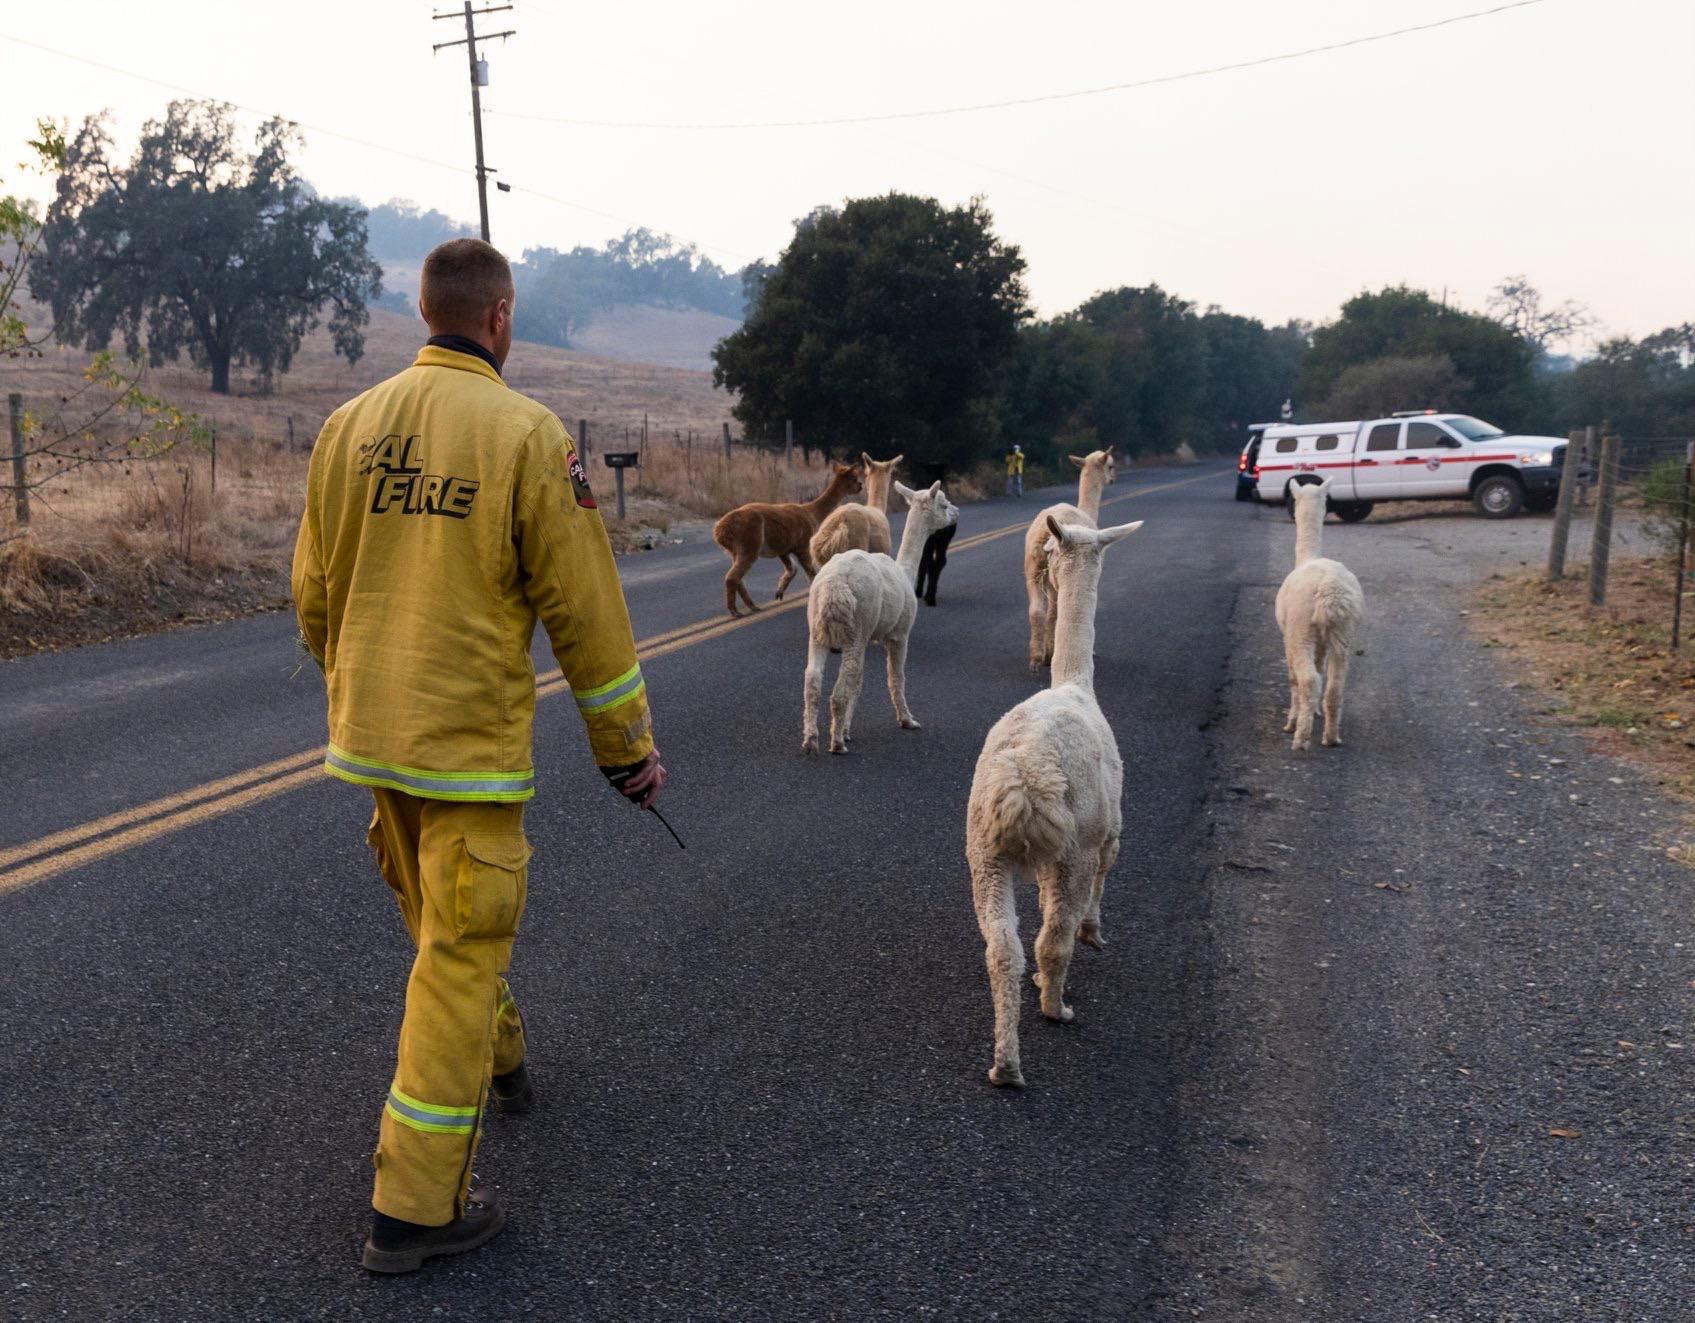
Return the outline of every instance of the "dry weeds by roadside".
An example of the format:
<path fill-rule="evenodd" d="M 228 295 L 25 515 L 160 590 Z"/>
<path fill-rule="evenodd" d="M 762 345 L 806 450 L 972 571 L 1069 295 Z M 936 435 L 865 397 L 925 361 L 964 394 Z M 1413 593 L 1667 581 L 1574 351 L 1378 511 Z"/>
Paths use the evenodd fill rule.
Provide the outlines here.
<path fill-rule="evenodd" d="M 1670 635 L 1674 566 L 1663 557 L 1632 557 L 1614 561 L 1605 608 L 1589 607 L 1586 578 L 1580 576 L 1549 584 L 1538 570 L 1493 575 L 1478 588 L 1470 624 L 1485 646 L 1509 650 L 1517 673 L 1550 699 L 1549 711 L 1564 722 L 1584 729 L 1599 750 L 1642 768 L 1656 783 L 1695 809 L 1695 646 L 1686 641 L 1681 654 L 1670 653 Z M 1694 614 L 1685 609 L 1686 639 Z"/>

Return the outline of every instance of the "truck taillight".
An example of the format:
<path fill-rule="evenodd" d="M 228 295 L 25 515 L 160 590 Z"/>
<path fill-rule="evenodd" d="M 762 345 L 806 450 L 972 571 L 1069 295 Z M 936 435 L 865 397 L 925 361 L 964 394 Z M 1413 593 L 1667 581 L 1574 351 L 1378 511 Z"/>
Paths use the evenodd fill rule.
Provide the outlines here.
<path fill-rule="evenodd" d="M 1238 473 L 1248 470 L 1248 457 L 1245 452 L 1239 456 Z"/>

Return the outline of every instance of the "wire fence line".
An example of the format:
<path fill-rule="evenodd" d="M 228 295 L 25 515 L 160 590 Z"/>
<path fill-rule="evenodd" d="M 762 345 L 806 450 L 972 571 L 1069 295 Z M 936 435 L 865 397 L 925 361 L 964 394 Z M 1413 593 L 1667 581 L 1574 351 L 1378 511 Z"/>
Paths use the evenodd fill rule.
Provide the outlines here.
<path fill-rule="evenodd" d="M 1601 607 L 1606 601 L 1613 547 L 1636 545 L 1669 563 L 1672 575 L 1666 608 L 1672 652 L 1680 651 L 1695 518 L 1695 437 L 1619 436 L 1604 425 L 1571 433 L 1549 551 L 1548 578 L 1554 582 L 1566 576 L 1566 556 L 1572 546 L 1587 546 L 1588 595 L 1592 606 Z"/>

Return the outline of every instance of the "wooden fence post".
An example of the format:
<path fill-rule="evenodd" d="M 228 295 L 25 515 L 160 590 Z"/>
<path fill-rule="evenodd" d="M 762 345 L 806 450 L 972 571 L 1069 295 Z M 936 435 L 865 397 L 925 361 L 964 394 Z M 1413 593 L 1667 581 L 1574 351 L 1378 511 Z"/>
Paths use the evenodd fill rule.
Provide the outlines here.
<path fill-rule="evenodd" d="M 1674 616 L 1672 630 L 1672 651 L 1679 652 L 1682 607 L 1690 531 L 1692 482 L 1695 478 L 1695 441 L 1687 445 L 1682 486 L 1674 602 Z"/>
<path fill-rule="evenodd" d="M 725 421 L 723 428 L 724 453 L 727 461 L 731 458 L 731 438 L 730 425 Z"/>
<path fill-rule="evenodd" d="M 1594 607 L 1605 603 L 1614 512 L 1617 496 L 1617 484 L 1621 439 L 1614 434 L 1603 437 L 1600 454 L 1596 512 L 1589 570 L 1589 600 Z"/>
<path fill-rule="evenodd" d="M 785 465 L 791 468 L 794 443 L 794 428 L 792 420 L 785 420 Z"/>
<path fill-rule="evenodd" d="M 1549 552 L 1547 577 L 1550 582 L 1564 578 L 1567 549 L 1575 490 L 1579 482 L 1578 472 L 1581 460 L 1582 433 L 1575 429 L 1568 434 L 1568 443 L 1563 463 Z"/>
<path fill-rule="evenodd" d="M 28 527 L 30 520 L 30 505 L 27 481 L 27 463 L 24 445 L 23 400 L 21 393 L 13 392 L 8 395 L 15 512 L 17 524 L 21 527 Z"/>
<path fill-rule="evenodd" d="M 1584 428 L 1581 456 L 1584 463 L 1593 467 L 1597 461 L 1595 428 L 1592 424 Z M 1588 482 L 1581 483 L 1576 494 L 1576 503 L 1580 508 L 1587 506 L 1589 487 L 1595 484 L 1594 474 L 1592 473 Z"/>
<path fill-rule="evenodd" d="M 578 439 L 580 451 L 586 465 L 590 450 L 589 435 L 589 424 L 587 419 L 579 419 L 579 434 Z"/>
<path fill-rule="evenodd" d="M 211 424 L 210 435 L 210 491 L 215 494 L 217 478 L 217 469 L 218 435 L 216 421 Z"/>

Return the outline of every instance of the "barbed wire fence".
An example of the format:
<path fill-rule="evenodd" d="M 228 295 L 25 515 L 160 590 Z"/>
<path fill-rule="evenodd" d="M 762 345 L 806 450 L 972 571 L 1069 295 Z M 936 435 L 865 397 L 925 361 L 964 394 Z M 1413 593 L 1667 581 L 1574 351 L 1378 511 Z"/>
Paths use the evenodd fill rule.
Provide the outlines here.
<path fill-rule="evenodd" d="M 1687 436 L 1622 436 L 1604 424 L 1570 433 L 1549 555 L 1548 577 L 1551 582 L 1566 577 L 1566 557 L 1573 546 L 1588 548 L 1586 571 L 1589 603 L 1597 608 L 1606 604 L 1614 547 L 1633 547 L 1669 562 L 1672 573 L 1666 609 L 1671 651 L 1681 650 L 1695 520 L 1695 439 Z"/>

